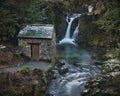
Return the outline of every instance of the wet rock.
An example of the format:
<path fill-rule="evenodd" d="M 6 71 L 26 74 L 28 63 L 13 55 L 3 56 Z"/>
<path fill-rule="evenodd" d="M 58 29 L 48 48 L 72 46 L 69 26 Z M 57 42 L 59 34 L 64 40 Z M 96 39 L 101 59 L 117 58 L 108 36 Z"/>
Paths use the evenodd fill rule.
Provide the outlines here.
<path fill-rule="evenodd" d="M 111 59 L 115 57 L 111 54 L 109 53 L 108 53 L 104 55 L 105 60 L 106 59 Z"/>
<path fill-rule="evenodd" d="M 68 72 L 68 67 L 66 66 L 64 61 L 59 61 L 56 65 L 55 67 L 54 65 L 54 71 L 53 69 L 54 72 L 52 73 L 57 74 L 59 73 L 60 74 L 64 74 Z M 56 78 L 56 77 L 55 76 L 55 78 Z"/>
<path fill-rule="evenodd" d="M 106 61 L 104 62 L 106 63 L 119 64 L 120 64 L 120 62 L 117 58 L 115 59 L 109 59 Z"/>
<path fill-rule="evenodd" d="M 83 90 L 82 96 L 119 96 L 120 88 L 119 84 L 120 86 L 120 61 L 116 55 L 115 50 L 107 50 L 106 54 L 104 55 L 103 53 L 102 58 L 101 60 L 100 58 L 100 61 L 96 59 L 95 60 L 93 59 L 95 64 L 100 65 L 101 65 L 101 68 L 102 74 L 98 77 L 89 81 L 85 87 L 86 88 L 84 92 Z M 89 91 L 86 91 L 87 90 Z"/>
<path fill-rule="evenodd" d="M 93 82 L 94 83 L 90 83 L 88 88 L 90 89 L 90 90 L 86 92 L 87 91 L 83 91 L 82 96 L 119 96 L 119 92 L 120 91 L 119 87 L 120 89 L 119 84 L 118 82 L 115 83 L 116 82 L 112 82 L 111 83 L 112 79 L 108 78 L 110 79 L 109 80 L 107 79 L 102 78 L 102 80 L 97 83 L 97 85 Z M 114 80 L 115 80 L 114 78 L 113 81 Z M 115 84 L 117 83 L 117 85 Z"/>
<path fill-rule="evenodd" d="M 103 65 L 104 63 L 105 62 L 95 60 L 94 63 L 97 65 Z"/>
<path fill-rule="evenodd" d="M 65 66 L 65 62 L 59 62 L 57 63 L 57 67 L 59 67 L 59 68 L 63 66 L 64 64 Z"/>
<path fill-rule="evenodd" d="M 87 89 L 83 90 L 84 91 L 80 94 L 83 96 L 87 96 L 90 90 L 88 89 Z"/>
<path fill-rule="evenodd" d="M 102 65 L 102 74 L 98 77 L 94 79 L 91 80 L 86 86 L 86 90 L 90 89 L 88 90 L 90 91 L 85 92 L 87 91 L 83 91 L 82 96 L 119 96 L 120 88 L 119 84 L 120 86 L 120 62 L 117 58 L 115 59 L 109 59 L 105 61 L 104 62 Z"/>
<path fill-rule="evenodd" d="M 119 72 L 120 70 L 120 61 L 117 59 L 110 59 L 106 61 L 105 61 L 103 66 L 101 67 L 103 67 L 103 71 L 101 71 L 105 74 L 111 74 L 111 72 Z"/>
<path fill-rule="evenodd" d="M 58 70 L 60 74 L 64 74 L 68 72 L 68 68 L 66 66 L 64 67 L 63 67 Z"/>
<path fill-rule="evenodd" d="M 72 65 L 77 66 L 79 65 L 77 64 L 79 61 L 80 60 L 74 57 L 69 59 L 70 64 L 74 64 Z"/>
<path fill-rule="evenodd" d="M 105 55 L 102 57 L 106 58 L 106 60 L 110 59 L 114 59 L 118 57 L 118 59 L 120 55 L 119 54 L 120 51 L 119 50 L 120 48 L 112 48 L 108 50 L 107 50 Z"/>

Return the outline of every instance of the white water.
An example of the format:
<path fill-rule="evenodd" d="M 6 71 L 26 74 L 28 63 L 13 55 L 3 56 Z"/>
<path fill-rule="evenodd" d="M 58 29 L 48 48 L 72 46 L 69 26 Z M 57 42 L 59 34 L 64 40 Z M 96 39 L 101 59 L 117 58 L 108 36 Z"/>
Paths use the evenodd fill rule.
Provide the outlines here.
<path fill-rule="evenodd" d="M 59 43 L 61 44 L 66 43 L 70 43 L 75 45 L 75 40 L 78 34 L 79 30 L 79 21 L 78 24 L 75 29 L 72 35 L 72 37 L 70 37 L 71 31 L 71 26 L 73 22 L 76 18 L 80 17 L 81 14 L 74 14 L 70 17 L 68 17 L 67 15 L 66 20 L 68 24 L 68 25 L 65 36 L 64 37 Z"/>
<path fill-rule="evenodd" d="M 77 27 L 76 27 L 74 32 L 73 33 L 72 39 L 74 39 L 74 41 L 77 37 L 79 30 L 79 25 L 81 24 L 78 23 Z"/>
<path fill-rule="evenodd" d="M 65 36 L 60 42 L 60 43 L 57 47 L 57 54 L 62 57 L 62 60 L 59 61 L 64 62 L 64 64 L 61 63 L 61 66 L 55 66 L 54 70 L 53 71 L 56 78 L 55 80 L 54 78 L 50 85 L 47 92 L 50 96 L 81 96 L 81 92 L 83 91 L 84 87 L 86 84 L 90 79 L 95 77 L 100 74 L 100 72 L 99 68 L 95 65 L 93 63 L 91 57 L 87 51 L 80 49 L 76 46 L 73 46 L 77 44 L 73 42 L 76 39 L 79 27 L 79 22 L 72 36 L 71 38 L 70 35 L 70 31 L 72 22 L 79 16 L 74 15 L 74 16 L 70 18 L 70 21 L 69 21 L 67 16 L 67 20 L 68 24 L 67 30 Z M 67 68 L 68 70 L 69 71 L 63 74 L 60 74 L 60 70 L 63 70 Z M 69 62 L 69 61 L 73 61 L 76 60 L 75 65 Z M 75 66 L 76 65 L 78 66 Z"/>
<path fill-rule="evenodd" d="M 96 76 L 100 73 L 100 70 L 94 65 L 90 63 L 90 60 L 88 63 L 84 62 L 86 63 L 81 63 L 81 61 L 78 65 L 78 67 L 77 67 L 73 65 L 68 63 L 69 62 L 64 61 L 65 63 L 66 64 L 62 66 L 62 68 L 66 68 L 66 67 L 68 68 L 68 72 L 64 74 L 59 74 L 59 71 L 57 71 L 61 68 L 57 67 L 56 68 L 54 71 L 54 77 L 55 75 L 56 79 L 54 79 L 48 89 L 48 92 L 50 96 L 81 96 L 81 92 L 82 92 L 86 83 L 87 82 L 91 79 L 89 78 L 92 78 Z M 86 60 L 88 59 L 90 58 L 86 58 Z"/>
<path fill-rule="evenodd" d="M 64 38 L 70 38 L 70 30 L 72 23 L 75 18 L 72 17 L 72 19 L 71 17 L 69 22 L 68 20 L 68 25 L 66 33 Z"/>

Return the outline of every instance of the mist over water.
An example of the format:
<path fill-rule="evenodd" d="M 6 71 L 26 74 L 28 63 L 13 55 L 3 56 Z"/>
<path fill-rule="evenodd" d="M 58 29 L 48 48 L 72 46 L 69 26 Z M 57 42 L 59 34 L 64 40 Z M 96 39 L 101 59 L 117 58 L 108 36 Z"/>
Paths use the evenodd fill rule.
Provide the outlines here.
<path fill-rule="evenodd" d="M 60 55 L 61 59 L 69 60 L 68 61 L 72 59 L 76 60 L 77 60 L 77 62 L 81 63 L 79 62 L 83 63 L 81 62 L 86 63 L 84 62 L 88 63 L 87 62 L 89 63 L 92 62 L 91 57 L 88 53 L 88 52 L 83 49 L 80 49 L 77 45 L 64 43 L 65 44 L 61 44 L 57 45 L 57 53 L 59 57 Z"/>

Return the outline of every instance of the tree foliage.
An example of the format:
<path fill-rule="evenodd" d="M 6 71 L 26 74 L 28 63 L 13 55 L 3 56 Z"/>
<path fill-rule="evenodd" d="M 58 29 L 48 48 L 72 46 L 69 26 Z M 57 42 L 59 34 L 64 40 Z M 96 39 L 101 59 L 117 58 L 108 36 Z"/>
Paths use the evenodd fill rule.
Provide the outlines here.
<path fill-rule="evenodd" d="M 32 0 L 28 1 L 30 0 L 1 0 L 0 3 L 0 37 L 1 35 L 0 41 L 6 41 L 10 40 L 15 37 L 23 25 L 27 23 L 29 19 L 28 17 L 27 19 L 27 8 L 30 6 L 28 6 Z"/>
<path fill-rule="evenodd" d="M 106 4 L 106 11 L 103 15 L 97 22 L 100 26 L 101 28 L 106 30 L 107 32 L 116 31 L 116 32 L 120 31 L 120 24 L 119 26 L 120 22 L 120 17 L 119 19 L 120 15 L 120 6 L 119 8 L 120 4 L 119 2 L 116 1 L 118 0 L 115 0 L 110 2 L 107 1 Z"/>
<path fill-rule="evenodd" d="M 20 27 L 19 26 L 18 22 L 17 21 L 18 17 L 17 19 L 17 14 L 15 12 L 14 8 L 13 8 L 11 3 L 8 1 L 10 0 L 6 1 L 8 0 L 3 0 L 5 1 L 1 2 L 0 9 L 0 36 L 1 36 L 0 40 L 4 40 L 2 41 L 10 39 L 12 36 L 13 38 L 16 31 L 16 28 Z"/>
<path fill-rule="evenodd" d="M 120 42 L 120 36 L 119 38 L 120 34 L 120 1 L 119 0 L 109 1 L 111 0 L 106 0 L 105 2 L 106 6 L 105 4 L 106 8 L 106 10 L 102 16 L 101 15 L 100 19 L 98 19 L 97 23 L 99 26 L 99 28 L 104 30 L 107 36 L 108 34 L 109 38 L 108 40 L 111 42 L 112 45 L 113 43 L 116 44 Z"/>
<path fill-rule="evenodd" d="M 30 19 L 29 21 L 32 23 L 53 23 L 53 12 L 51 8 L 49 3 L 46 1 L 41 0 L 37 0 L 35 1 L 31 4 L 30 5 L 30 6 L 27 11 L 28 11 L 28 12 L 27 16 L 28 15 Z"/>
<path fill-rule="evenodd" d="M 50 7 L 46 5 L 50 5 L 45 1 L 41 0 L 34 0 L 36 1 L 32 0 L 1 0 L 0 3 L 0 38 L 1 36 L 0 41 L 5 41 L 10 40 L 17 35 L 17 34 L 22 27 L 23 26 L 29 23 L 48 23 L 52 22 L 53 24 L 52 18 L 53 18 L 51 14 L 52 14 L 51 11 Z"/>
<path fill-rule="evenodd" d="M 0 41 L 4 41 L 9 40 L 15 36 L 16 36 L 20 29 L 22 29 L 23 26 L 27 24 L 42 23 L 51 23 L 55 25 L 55 27 L 58 38 L 61 38 L 60 34 L 65 34 L 62 32 L 65 32 L 66 24 L 65 20 L 64 20 L 66 15 L 73 13 L 83 13 L 88 11 L 87 8 L 88 5 L 91 4 L 95 6 L 95 5 L 97 2 L 97 0 L 0 0 L 0 37 L 1 35 Z M 105 45 L 109 45 L 114 43 L 116 44 L 120 42 L 120 18 L 120 1 L 118 0 L 104 0 L 105 7 L 105 11 L 99 15 L 96 21 L 95 21 L 94 16 L 81 16 L 81 19 L 85 18 L 81 22 L 82 25 L 79 27 L 82 29 L 80 29 L 86 40 L 87 41 L 91 40 L 90 37 L 96 37 L 91 41 L 96 41 L 95 44 L 98 45 L 104 46 Z M 94 20 L 96 23 L 92 24 Z M 99 30 L 98 31 L 98 26 L 101 29 Z M 105 37 L 106 39 L 106 40 L 104 39 Z"/>

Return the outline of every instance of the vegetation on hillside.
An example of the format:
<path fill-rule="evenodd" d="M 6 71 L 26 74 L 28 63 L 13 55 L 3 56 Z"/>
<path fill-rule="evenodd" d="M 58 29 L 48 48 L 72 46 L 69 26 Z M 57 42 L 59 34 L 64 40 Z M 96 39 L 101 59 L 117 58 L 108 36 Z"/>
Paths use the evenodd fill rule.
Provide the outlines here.
<path fill-rule="evenodd" d="M 106 9 L 104 13 L 101 17 L 97 22 L 97 23 L 99 26 L 99 28 L 104 30 L 106 35 L 107 36 L 109 41 L 109 45 L 113 47 L 115 46 L 116 48 L 118 45 L 119 42 L 120 44 L 120 36 L 119 38 L 120 34 L 120 17 L 119 19 L 120 15 L 120 6 L 119 8 L 120 4 L 120 1 L 116 0 L 112 1 L 107 0 L 105 1 L 106 7 Z"/>
<path fill-rule="evenodd" d="M 80 33 L 78 43 L 83 43 L 83 42 L 87 43 L 91 45 L 109 47 L 118 47 L 118 45 L 120 41 L 120 36 L 119 38 L 120 32 L 120 27 L 119 22 L 120 24 L 120 17 L 119 19 L 120 14 L 120 10 L 119 6 L 120 6 L 119 0 L 110 1 L 108 0 L 103 1 L 104 0 L 93 0 L 95 1 L 89 0 L 42 0 L 1 0 L 0 3 L 0 37 L 1 35 L 0 41 L 6 41 L 11 40 L 15 37 L 16 37 L 18 33 L 26 24 L 43 23 L 50 23 L 55 25 L 56 32 L 57 36 L 57 39 L 61 39 L 61 34 L 65 34 L 64 33 L 66 29 L 66 25 L 67 25 L 64 19 L 66 15 L 74 13 L 84 13 L 88 11 L 87 7 L 88 5 L 92 5 L 94 6 L 94 10 L 96 11 L 95 9 L 98 2 L 101 1 L 103 2 L 104 6 L 104 10 L 101 14 L 97 15 L 95 15 L 93 14 L 92 16 L 84 15 L 80 17 L 81 19 Z"/>

